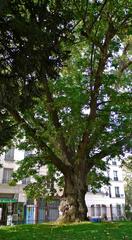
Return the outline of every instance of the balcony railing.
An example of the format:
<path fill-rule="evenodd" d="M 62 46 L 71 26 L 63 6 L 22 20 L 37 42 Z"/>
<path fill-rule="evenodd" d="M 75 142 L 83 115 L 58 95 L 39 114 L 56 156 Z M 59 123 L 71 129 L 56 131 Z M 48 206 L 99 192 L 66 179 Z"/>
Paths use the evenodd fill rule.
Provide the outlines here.
<path fill-rule="evenodd" d="M 2 178 L 4 179 L 0 179 L 0 183 L 5 184 L 6 183 L 10 183 L 8 182 L 12 179 L 10 178 Z"/>

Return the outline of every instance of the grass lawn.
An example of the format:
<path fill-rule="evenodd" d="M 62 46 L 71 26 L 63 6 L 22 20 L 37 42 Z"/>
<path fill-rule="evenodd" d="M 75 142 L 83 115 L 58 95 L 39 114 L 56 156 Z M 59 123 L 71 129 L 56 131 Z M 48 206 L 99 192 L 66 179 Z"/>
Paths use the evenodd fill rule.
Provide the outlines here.
<path fill-rule="evenodd" d="M 51 223 L 45 224 L 27 225 L 23 225 L 0 227 L 0 240 L 132 240 L 132 222 L 115 222 L 113 223 L 81 223 L 75 224 L 63 225 L 49 224 Z"/>

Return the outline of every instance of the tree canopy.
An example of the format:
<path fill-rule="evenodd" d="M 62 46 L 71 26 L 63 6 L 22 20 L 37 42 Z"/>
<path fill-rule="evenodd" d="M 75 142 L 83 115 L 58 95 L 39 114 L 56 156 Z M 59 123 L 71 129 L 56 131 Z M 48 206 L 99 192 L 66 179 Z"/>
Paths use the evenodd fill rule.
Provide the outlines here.
<path fill-rule="evenodd" d="M 131 103 L 130 99 L 131 87 L 131 58 L 130 54 L 131 40 L 131 1 L 120 0 L 80 1 L 73 0 L 67 1 L 33 0 L 25 1 L 18 0 L 8 1 L 1 1 L 0 32 L 0 59 L 1 63 L 0 72 L 0 120 L 1 124 L 0 131 L 0 142 L 1 148 L 13 139 L 21 139 L 21 146 L 24 148 L 37 150 L 36 154 L 31 161 L 26 161 L 22 166 L 28 165 L 29 174 L 33 170 L 48 163 L 53 164 L 64 176 L 64 197 L 71 197 L 71 205 L 75 205 L 75 217 L 84 218 L 84 204 L 84 196 L 87 190 L 87 176 L 89 172 L 98 168 L 105 171 L 106 165 L 102 160 L 121 155 L 130 148 L 130 137 Z"/>

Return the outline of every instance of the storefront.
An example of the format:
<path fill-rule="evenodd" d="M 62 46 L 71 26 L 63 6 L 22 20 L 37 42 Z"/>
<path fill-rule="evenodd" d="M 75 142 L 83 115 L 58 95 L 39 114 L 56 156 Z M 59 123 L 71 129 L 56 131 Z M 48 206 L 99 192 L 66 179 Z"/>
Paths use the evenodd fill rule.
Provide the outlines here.
<path fill-rule="evenodd" d="M 12 216 L 13 215 L 13 211 L 14 207 L 17 203 L 17 200 L 16 199 L 12 199 L 7 197 L 8 198 L 1 198 L 0 196 L 0 225 L 7 225 L 7 219 L 10 214 Z"/>

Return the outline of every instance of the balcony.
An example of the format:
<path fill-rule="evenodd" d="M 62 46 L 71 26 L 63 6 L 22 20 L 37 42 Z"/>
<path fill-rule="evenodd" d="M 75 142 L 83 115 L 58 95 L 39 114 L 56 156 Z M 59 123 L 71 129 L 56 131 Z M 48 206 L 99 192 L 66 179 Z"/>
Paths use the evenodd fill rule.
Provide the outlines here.
<path fill-rule="evenodd" d="M 4 184 L 8 184 L 11 179 L 10 177 L 10 179 L 6 178 L 3 178 L 0 183 Z"/>

